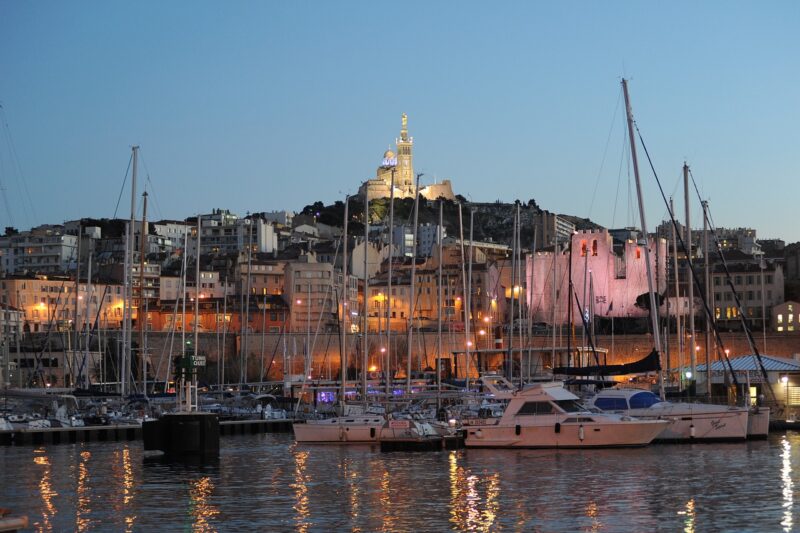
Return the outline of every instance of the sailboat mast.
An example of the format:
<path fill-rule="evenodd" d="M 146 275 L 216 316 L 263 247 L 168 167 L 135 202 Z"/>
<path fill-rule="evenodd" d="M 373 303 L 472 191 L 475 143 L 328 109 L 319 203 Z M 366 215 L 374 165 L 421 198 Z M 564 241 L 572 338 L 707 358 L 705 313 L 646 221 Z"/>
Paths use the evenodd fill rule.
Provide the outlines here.
<path fill-rule="evenodd" d="M 200 291 L 201 284 L 200 279 L 201 234 L 201 217 L 198 213 L 197 220 L 197 224 L 195 280 L 194 317 L 193 355 L 199 356 L 199 313 Z M 196 397 L 197 385 L 197 371 L 193 363 L 191 366 L 191 385 L 188 391 L 189 411 L 197 411 L 197 401 Z"/>
<path fill-rule="evenodd" d="M 81 256 L 82 224 L 78 223 L 78 234 L 76 255 L 77 257 L 75 275 L 75 285 L 74 289 L 75 297 L 74 323 L 75 327 L 75 345 L 74 347 L 75 353 L 80 350 L 80 340 L 79 342 L 81 328 L 79 324 L 80 311 L 79 310 L 79 288 L 80 278 Z"/>
<path fill-rule="evenodd" d="M 443 241 L 442 237 L 443 233 L 443 201 L 439 200 L 439 212 L 438 245 L 437 285 L 437 358 L 436 369 L 437 391 L 437 409 L 441 394 L 441 367 L 442 345 L 442 308 L 443 302 L 442 295 L 443 291 L 442 282 L 442 265 Z"/>
<path fill-rule="evenodd" d="M 240 361 L 240 388 L 247 380 L 247 352 L 249 348 L 249 329 L 250 319 L 249 315 L 251 286 L 252 252 L 253 230 L 253 219 L 248 218 L 246 225 L 248 229 L 248 256 L 247 265 L 246 294 L 244 300 L 244 312 L 245 320 L 241 323 L 242 334 Z"/>
<path fill-rule="evenodd" d="M 145 324 L 147 317 L 142 312 L 145 300 L 144 272 L 147 243 L 147 199 L 148 195 L 146 191 L 142 194 L 143 200 L 143 212 L 140 233 L 140 251 L 139 274 L 139 298 L 137 310 L 137 321 L 139 336 L 140 368 L 141 368 L 141 381 L 143 385 L 143 394 L 147 397 L 146 385 L 147 361 L 147 355 L 144 351 L 145 337 Z"/>
<path fill-rule="evenodd" d="M 694 314 L 694 290 L 692 258 L 692 242 L 690 212 L 689 191 L 689 166 L 684 162 L 683 169 L 686 225 L 685 232 L 685 248 L 687 264 L 690 274 L 687 279 L 688 285 L 688 316 L 690 331 L 690 354 L 691 380 L 696 383 L 697 347 Z"/>
<path fill-rule="evenodd" d="M 124 278 L 125 284 L 124 323 L 123 360 L 121 372 L 121 392 L 123 396 L 128 395 L 128 372 L 130 368 L 131 354 L 132 298 L 132 292 L 131 267 L 133 260 L 134 232 L 135 222 L 138 157 L 139 146 L 132 146 L 132 167 L 130 220 L 127 229 L 126 256 Z"/>
<path fill-rule="evenodd" d="M 182 293 L 181 333 L 181 359 L 185 358 L 186 354 L 186 307 L 187 277 L 187 265 L 188 245 L 189 227 L 185 227 L 184 246 L 181 271 L 182 277 L 181 283 Z M 177 403 L 181 407 L 183 404 L 184 385 L 185 379 L 185 373 L 181 370 L 178 374 L 182 377 L 176 385 Z"/>
<path fill-rule="evenodd" d="M 472 275 L 474 259 L 474 218 L 475 208 L 471 207 L 470 212 L 469 242 L 468 263 L 468 274 L 465 293 L 465 321 L 466 353 L 465 371 L 466 373 L 466 387 L 469 391 L 470 375 L 471 349 L 472 341 L 471 337 L 472 315 Z"/>
<path fill-rule="evenodd" d="M 341 392 L 339 400 L 341 410 L 341 415 L 345 415 L 344 407 L 345 403 L 347 372 L 346 338 L 347 302 L 348 276 L 347 272 L 348 264 L 348 240 L 349 196 L 346 196 L 344 207 L 344 216 L 342 242 L 343 247 L 342 264 L 342 278 L 341 295 L 340 350 L 340 360 Z"/>
<path fill-rule="evenodd" d="M 91 330 L 90 319 L 90 307 L 92 299 L 92 256 L 91 251 L 88 255 L 86 296 L 85 307 L 85 340 L 84 365 L 89 360 L 90 350 L 90 334 Z M 89 386 L 88 380 L 83 386 Z M 76 297 L 76 310 L 78 301 Z M 102 300 L 99 304 L 102 305 Z M 97 347 L 100 347 L 99 342 Z"/>
<path fill-rule="evenodd" d="M 710 282 L 710 269 L 709 248 L 708 235 L 709 237 L 708 218 L 708 201 L 701 201 L 703 212 L 703 245 L 704 267 L 704 280 L 706 296 L 706 302 L 711 302 L 712 292 Z M 711 331 L 713 316 L 707 315 L 705 319 L 705 355 L 707 394 L 710 398 L 712 393 L 711 372 L 711 363 L 710 359 L 711 349 Z"/>
<path fill-rule="evenodd" d="M 557 308 L 558 292 L 557 259 L 560 249 L 558 241 L 557 228 L 557 223 L 558 215 L 553 215 L 553 239 L 552 292 L 552 341 L 551 366 L 557 366 L 556 357 L 557 327 Z M 559 326 L 558 330 L 562 329 Z M 613 336 L 613 327 L 612 334 Z"/>
<path fill-rule="evenodd" d="M 659 355 L 659 364 L 661 356 L 661 343 L 658 320 L 658 311 L 656 299 L 652 268 L 650 261 L 650 252 L 646 240 L 648 236 L 641 183 L 638 166 L 634 133 L 634 121 L 628 93 L 627 80 L 623 78 L 622 83 L 626 107 L 628 134 L 631 147 L 631 154 L 635 179 L 642 234 L 645 240 L 644 248 L 650 307 L 650 314 L 655 348 Z M 663 373 L 659 370 L 659 387 L 660 397 L 664 399 Z"/>
<path fill-rule="evenodd" d="M 226 383 L 225 372 L 226 339 L 228 327 L 227 314 L 227 299 L 228 279 L 226 274 L 224 281 L 223 294 L 223 315 L 222 348 L 219 356 L 221 360 L 221 368 L 220 379 L 218 385 L 220 385 L 220 390 L 224 389 L 223 385 Z"/>
<path fill-rule="evenodd" d="M 391 321 L 392 299 L 392 286 L 393 256 L 394 252 L 393 247 L 394 200 L 394 193 L 395 175 L 396 167 L 391 167 L 390 197 L 390 206 L 389 233 L 388 237 L 389 243 L 388 274 L 386 302 L 386 310 L 385 308 L 387 326 L 386 339 L 385 376 L 386 399 L 387 403 L 391 397 L 391 381 L 392 377 L 391 364 L 391 354 L 392 350 L 391 343 Z"/>
<path fill-rule="evenodd" d="M 411 281 L 410 290 L 410 312 L 408 325 L 407 346 L 406 385 L 406 392 L 410 398 L 411 392 L 411 370 L 413 326 L 415 313 L 416 295 L 416 265 L 418 226 L 419 190 L 419 182 L 422 174 L 417 174 L 416 178 L 413 229 Z"/>
<path fill-rule="evenodd" d="M 517 215 L 515 211 L 514 218 L 512 236 L 512 254 L 511 263 L 512 267 L 510 289 L 510 309 L 509 314 L 507 358 L 506 374 L 509 381 L 513 382 L 513 355 L 514 333 L 514 311 L 515 307 L 514 294 L 514 288 L 516 280 L 516 270 L 517 266 L 516 259 L 516 252 L 518 224 Z"/>
<path fill-rule="evenodd" d="M 683 366 L 684 362 L 683 355 L 684 338 L 682 334 L 681 323 L 681 306 L 678 305 L 680 301 L 678 261 L 677 254 L 677 233 L 674 223 L 672 227 L 673 251 L 673 266 L 674 276 L 675 296 L 676 306 L 675 304 L 676 333 L 678 356 L 679 378 L 679 391 L 683 390 L 684 375 Z M 670 211 L 674 214 L 672 199 L 670 199 Z"/>
<path fill-rule="evenodd" d="M 368 388 L 367 377 L 369 352 L 368 335 L 368 323 L 369 309 L 368 305 L 369 283 L 368 258 L 369 246 L 369 197 L 365 190 L 364 197 L 365 201 L 364 212 L 364 278 L 363 301 L 364 305 L 363 310 L 362 352 L 362 366 L 361 370 L 362 376 L 362 394 L 365 406 L 367 402 L 367 392 Z"/>

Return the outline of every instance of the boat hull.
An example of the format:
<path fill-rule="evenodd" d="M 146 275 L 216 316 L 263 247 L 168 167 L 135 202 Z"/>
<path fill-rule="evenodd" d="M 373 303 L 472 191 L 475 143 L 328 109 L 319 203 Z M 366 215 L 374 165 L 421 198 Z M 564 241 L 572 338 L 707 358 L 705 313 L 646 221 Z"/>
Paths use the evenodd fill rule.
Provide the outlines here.
<path fill-rule="evenodd" d="M 501 424 L 467 427 L 465 445 L 469 447 L 570 448 L 638 447 L 648 445 L 666 426 L 668 422 L 655 420 L 635 420 L 604 422 L 574 423 L 561 423 L 557 420 L 547 421 L 541 420 L 534 424 L 522 422 L 514 425 Z"/>
<path fill-rule="evenodd" d="M 636 417 L 655 417 L 669 421 L 669 425 L 656 437 L 655 442 L 692 442 L 737 441 L 747 439 L 748 421 L 748 410 L 743 408 L 723 408 L 719 410 L 708 410 L 701 406 L 690 409 L 675 409 L 658 413 L 648 409 L 631 409 L 626 414 Z"/>
<path fill-rule="evenodd" d="M 300 443 L 325 443 L 336 444 L 359 443 L 378 443 L 381 430 L 386 420 L 382 417 L 347 417 L 322 420 L 315 420 L 293 424 L 293 429 L 296 441 Z"/>
<path fill-rule="evenodd" d="M 757 407 L 751 409 L 748 416 L 747 437 L 749 439 L 765 439 L 768 437 L 769 429 L 769 423 L 770 409 L 763 407 Z"/>

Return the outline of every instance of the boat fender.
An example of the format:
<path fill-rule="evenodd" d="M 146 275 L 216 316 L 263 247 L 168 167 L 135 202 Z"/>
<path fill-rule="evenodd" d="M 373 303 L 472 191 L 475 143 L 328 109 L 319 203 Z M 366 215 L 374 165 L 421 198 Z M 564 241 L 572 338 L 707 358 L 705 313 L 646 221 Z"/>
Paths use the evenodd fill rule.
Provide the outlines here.
<path fill-rule="evenodd" d="M 375 438 L 376 429 L 373 427 L 371 427 L 370 430 L 370 438 Z"/>
<path fill-rule="evenodd" d="M 690 436 L 691 438 L 695 438 L 695 428 L 694 424 L 691 424 L 690 427 Z"/>
<path fill-rule="evenodd" d="M 582 441 L 584 440 L 585 436 L 584 426 L 580 424 L 579 429 L 579 440 Z"/>
<path fill-rule="evenodd" d="M 346 438 L 343 425 L 342 427 L 341 425 L 339 428 L 339 440 L 341 441 L 345 441 L 346 439 Z"/>
<path fill-rule="evenodd" d="M 560 423 L 556 423 L 555 426 L 555 433 L 558 434 L 561 432 L 561 425 Z"/>
<path fill-rule="evenodd" d="M 478 430 L 474 432 L 475 437 L 479 439 L 482 438 L 482 430 L 478 429 Z"/>
<path fill-rule="evenodd" d="M 515 433 L 518 437 L 521 433 L 521 427 L 520 425 L 516 425 L 515 428 Z"/>

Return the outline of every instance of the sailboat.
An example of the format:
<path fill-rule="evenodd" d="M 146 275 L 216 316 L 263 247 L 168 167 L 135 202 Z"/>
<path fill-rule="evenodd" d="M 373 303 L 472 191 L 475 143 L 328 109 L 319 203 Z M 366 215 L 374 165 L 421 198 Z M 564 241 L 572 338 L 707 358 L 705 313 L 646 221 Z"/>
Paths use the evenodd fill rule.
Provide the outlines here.
<path fill-rule="evenodd" d="M 340 311 L 340 364 L 341 378 L 339 397 L 339 416 L 327 419 L 307 420 L 303 422 L 294 422 L 293 427 L 295 439 L 298 443 L 374 443 L 378 441 L 382 427 L 386 422 L 386 417 L 381 414 L 367 414 L 349 415 L 345 400 L 347 384 L 347 372 L 346 319 L 347 307 L 343 304 L 347 301 L 348 277 L 347 236 L 350 198 L 348 195 L 345 200 L 343 237 L 342 235 L 343 251 L 342 276 Z"/>
<path fill-rule="evenodd" d="M 748 408 L 703 404 L 673 403 L 665 401 L 663 377 L 659 371 L 659 396 L 647 391 L 631 389 L 609 389 L 601 391 L 589 402 L 601 410 L 633 416 L 641 416 L 653 419 L 665 419 L 671 423 L 657 439 L 675 441 L 712 440 L 742 440 L 746 438 L 748 426 Z M 623 79 L 622 84 L 627 113 L 627 120 L 632 162 L 636 184 L 642 234 L 647 236 L 647 230 L 640 178 L 639 174 L 634 133 L 634 121 L 628 93 L 627 80 Z M 655 344 L 654 353 L 661 354 L 661 342 L 659 333 L 658 314 L 648 248 L 645 246 L 645 260 L 647 269 L 652 327 Z M 688 242 L 686 243 L 687 255 L 690 255 Z M 684 176 L 689 168 L 684 164 Z M 670 217 L 675 221 L 670 208 Z"/>

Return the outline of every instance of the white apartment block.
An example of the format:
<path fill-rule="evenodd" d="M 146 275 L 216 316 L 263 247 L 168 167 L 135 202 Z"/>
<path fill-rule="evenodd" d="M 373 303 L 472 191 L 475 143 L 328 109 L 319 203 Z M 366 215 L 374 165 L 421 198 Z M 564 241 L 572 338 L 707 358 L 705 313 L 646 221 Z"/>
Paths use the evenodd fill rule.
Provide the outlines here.
<path fill-rule="evenodd" d="M 217 220 L 213 218 L 203 218 L 201 226 L 201 254 L 230 254 L 251 248 L 253 253 L 274 253 L 278 248 L 278 237 L 273 224 L 259 218 L 251 219 L 236 219 L 231 222 L 233 214 Z M 195 255 L 196 239 L 190 238 L 189 248 L 191 257 Z"/>
<path fill-rule="evenodd" d="M 417 238 L 416 257 L 431 257 L 440 239 L 446 238 L 446 230 L 438 225 L 432 224 L 424 224 L 417 227 Z M 393 243 L 395 247 L 395 255 L 410 257 L 415 256 L 414 251 L 413 226 L 409 225 L 402 225 L 394 228 L 393 235 Z"/>
<path fill-rule="evenodd" d="M 56 233 L 49 230 L 45 232 L 25 232 L 18 235 L 0 237 L 0 266 L 6 275 L 11 275 L 27 273 L 48 274 L 64 273 L 74 269 L 76 264 L 78 236 Z"/>

